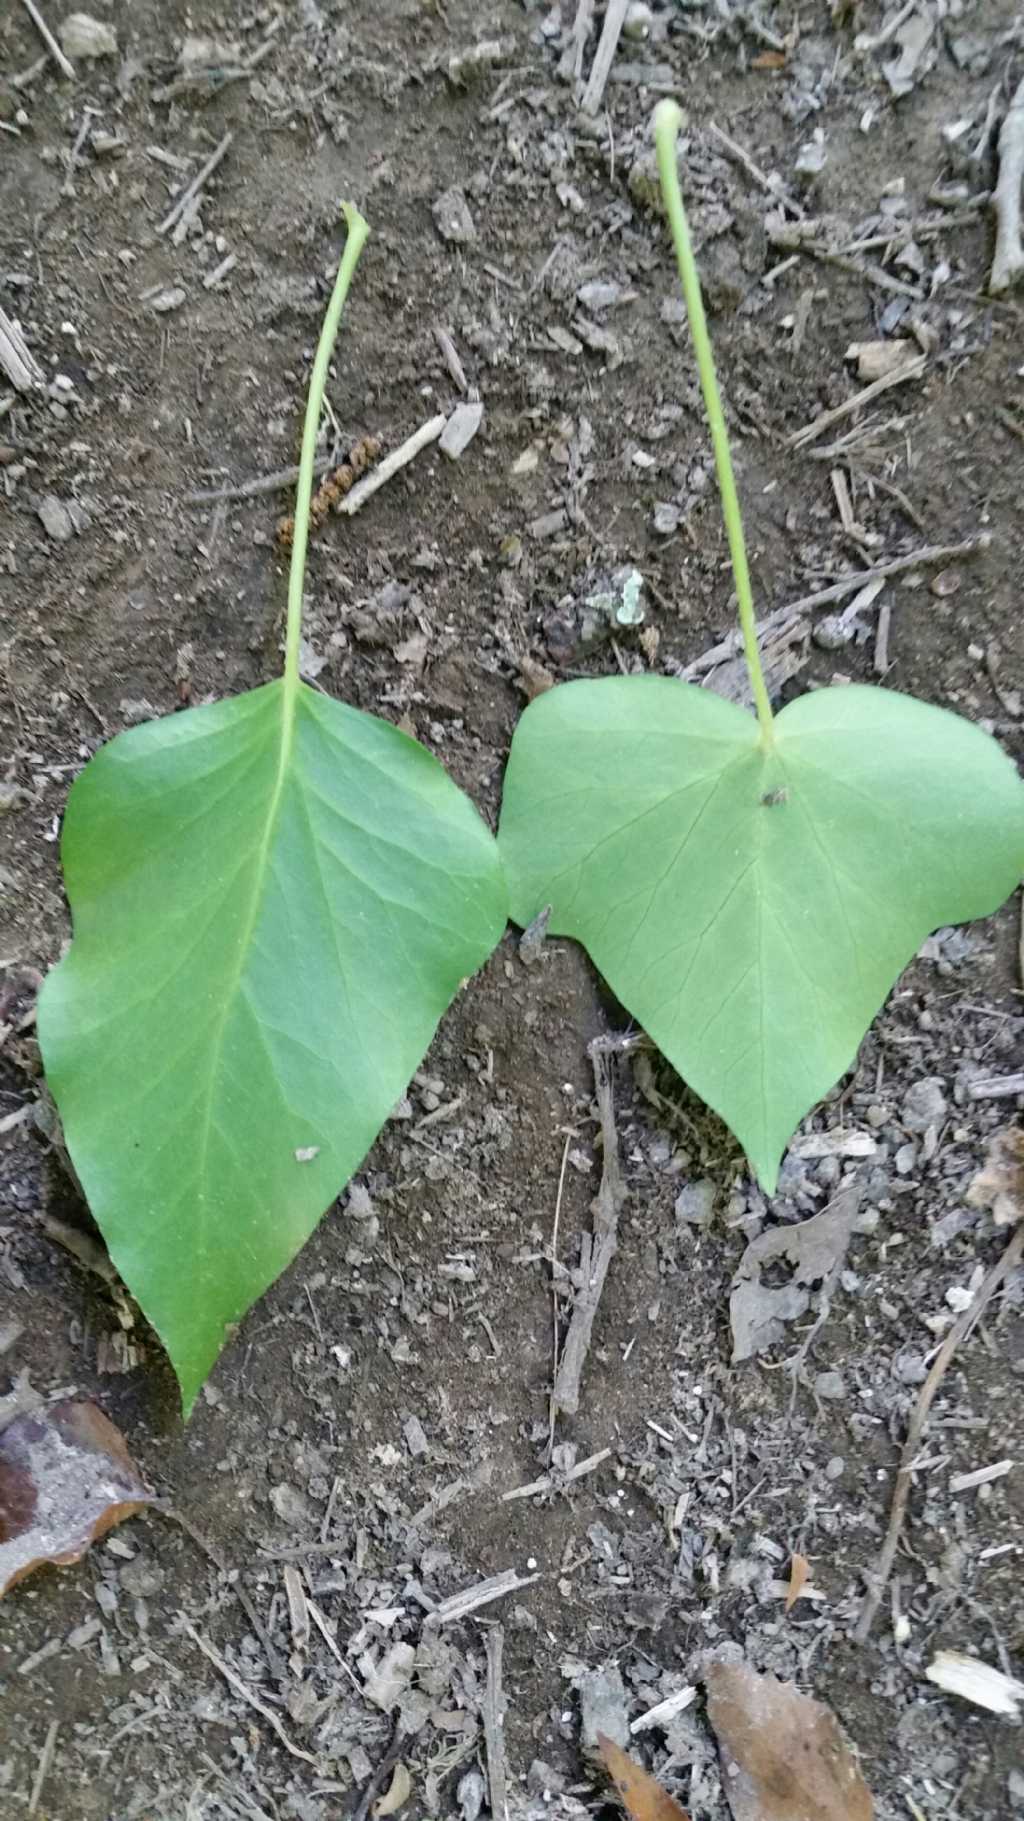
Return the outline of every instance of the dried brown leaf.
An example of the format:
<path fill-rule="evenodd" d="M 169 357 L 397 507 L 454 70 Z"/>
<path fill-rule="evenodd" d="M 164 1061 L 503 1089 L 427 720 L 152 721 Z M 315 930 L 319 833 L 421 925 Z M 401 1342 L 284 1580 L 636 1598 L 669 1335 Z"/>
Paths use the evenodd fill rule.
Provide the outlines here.
<path fill-rule="evenodd" d="M 657 1782 L 619 1746 L 603 1734 L 598 1734 L 597 1744 L 604 1764 L 632 1821 L 688 1821 L 688 1817 L 674 1797 Z"/>
<path fill-rule="evenodd" d="M 409 1771 L 404 1762 L 400 1761 L 396 1765 L 388 1790 L 373 1803 L 371 1812 L 376 1821 L 383 1821 L 383 1818 L 397 1813 L 408 1800 L 412 1790 L 412 1781 Z"/>
<path fill-rule="evenodd" d="M 749 1243 L 742 1257 L 731 1289 L 730 1316 L 733 1339 L 732 1363 L 737 1364 L 766 1350 L 784 1336 L 784 1323 L 800 1318 L 810 1305 L 809 1285 L 829 1278 L 845 1257 L 859 1209 L 861 1189 L 853 1185 L 840 1190 L 828 1207 L 798 1225 L 770 1228 Z M 779 1286 L 765 1282 L 762 1273 L 777 1267 L 784 1258 L 794 1267 L 789 1282 Z"/>
<path fill-rule="evenodd" d="M 708 1714 L 718 1740 L 725 1775 L 724 1782 L 734 1821 L 873 1821 L 874 1802 L 830 1709 L 770 1675 L 760 1675 L 743 1665 L 714 1664 L 707 1674 Z"/>
<path fill-rule="evenodd" d="M 43 1412 L 18 1416 L 0 1434 L 0 1598 L 31 1571 L 45 1564 L 69 1564 L 81 1558 L 92 1542 L 154 1500 L 129 1455 L 121 1433 L 93 1403 L 64 1401 Z"/>
<path fill-rule="evenodd" d="M 995 1225 L 1011 1225 L 1024 1218 L 1024 1128 L 1011 1126 L 998 1131 L 989 1141 L 985 1166 L 974 1177 L 967 1191 L 966 1200 L 972 1207 L 991 1208 Z"/>
<path fill-rule="evenodd" d="M 795 1551 L 791 1559 L 790 1580 L 785 1602 L 785 1610 L 788 1615 L 809 1580 L 810 1568 L 807 1558 Z"/>

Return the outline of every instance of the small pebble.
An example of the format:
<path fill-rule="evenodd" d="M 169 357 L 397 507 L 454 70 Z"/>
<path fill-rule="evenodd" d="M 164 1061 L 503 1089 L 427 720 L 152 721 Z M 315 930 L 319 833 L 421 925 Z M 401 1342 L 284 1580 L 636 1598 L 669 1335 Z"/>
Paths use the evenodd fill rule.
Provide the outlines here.
<path fill-rule="evenodd" d="M 839 614 L 831 614 L 823 617 L 814 628 L 812 635 L 813 642 L 822 650 L 830 651 L 837 650 L 849 644 L 854 636 L 854 627 Z"/>
<path fill-rule="evenodd" d="M 628 38 L 642 40 L 648 37 L 655 18 L 651 7 L 642 0 L 632 0 L 626 12 L 622 28 L 623 35 Z"/>
<path fill-rule="evenodd" d="M 843 1457 L 837 1455 L 830 1458 L 825 1467 L 825 1478 L 833 1482 L 841 1478 L 845 1470 L 845 1462 Z"/>
<path fill-rule="evenodd" d="M 911 1085 L 902 1104 L 901 1117 L 904 1127 L 910 1132 L 924 1132 L 928 1127 L 940 1125 L 947 1113 L 947 1103 L 944 1092 L 944 1083 L 940 1078 L 927 1077 Z"/>
<path fill-rule="evenodd" d="M 679 1194 L 675 1203 L 675 1215 L 677 1222 L 694 1225 L 703 1228 L 708 1227 L 713 1219 L 715 1199 L 715 1185 L 709 1180 L 705 1179 L 686 1186 Z"/>
<path fill-rule="evenodd" d="M 72 13 L 63 20 L 59 28 L 59 34 L 62 48 L 69 59 L 82 58 L 87 59 L 118 55 L 118 43 L 116 34 L 110 26 L 86 13 Z"/>
<path fill-rule="evenodd" d="M 56 542 L 68 542 L 74 534 L 74 523 L 67 506 L 56 496 L 51 494 L 44 497 L 38 508 L 38 515 L 48 536 Z"/>
<path fill-rule="evenodd" d="M 820 1373 L 814 1379 L 814 1389 L 817 1396 L 827 1401 L 841 1401 L 846 1395 L 846 1387 L 841 1373 L 833 1370 Z"/>
<path fill-rule="evenodd" d="M 429 1444 L 423 1425 L 417 1416 L 413 1415 L 406 1419 L 403 1425 L 403 1434 L 410 1453 L 414 1458 L 421 1458 L 429 1452 Z"/>
<path fill-rule="evenodd" d="M 619 1669 L 612 1665 L 604 1669 L 586 1672 L 580 1679 L 579 1688 L 581 1703 L 582 1741 L 584 1752 L 595 1757 L 598 1751 L 598 1735 L 603 1734 L 623 1748 L 629 1743 L 628 1700 L 626 1689 Z"/>
<path fill-rule="evenodd" d="M 440 451 L 450 459 L 457 460 L 462 454 L 479 431 L 484 415 L 483 403 L 470 401 L 458 404 L 452 412 L 441 435 L 439 443 Z"/>
<path fill-rule="evenodd" d="M 443 239 L 453 244 L 463 244 L 474 241 L 477 237 L 477 230 L 463 190 L 456 185 L 437 198 L 433 206 L 433 214 L 436 226 Z"/>

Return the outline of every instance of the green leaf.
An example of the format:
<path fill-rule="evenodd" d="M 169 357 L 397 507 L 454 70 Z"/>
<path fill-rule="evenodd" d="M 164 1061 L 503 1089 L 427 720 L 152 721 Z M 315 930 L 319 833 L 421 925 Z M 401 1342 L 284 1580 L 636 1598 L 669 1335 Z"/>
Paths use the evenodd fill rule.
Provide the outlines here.
<path fill-rule="evenodd" d="M 61 1112 L 68 1148 L 115 1264 L 169 1350 L 187 1411 L 234 1323 L 287 1265 L 364 1155 L 419 1063 L 452 996 L 489 954 L 505 925 L 506 895 L 492 835 L 434 758 L 397 728 L 283 679 L 233 700 L 148 723 L 119 736 L 97 754 L 72 788 L 61 850 L 76 932 L 70 951 L 44 984 L 37 1020 L 48 1079 Z"/>
<path fill-rule="evenodd" d="M 934 927 L 992 913 L 1016 885 L 1024 868 L 1024 788 L 1011 762 L 988 734 L 950 713 L 878 688 L 835 687 L 804 695 L 781 711 L 769 747 L 751 715 L 713 694 L 663 677 L 631 677 L 565 684 L 539 697 L 526 711 L 513 738 L 498 839 L 516 921 L 524 925 L 550 903 L 550 931 L 578 938 L 614 991 L 690 1086 L 729 1123 L 767 1192 L 773 1192 L 783 1148 L 806 1112 L 852 1064 L 861 1038 L 899 973 Z"/>

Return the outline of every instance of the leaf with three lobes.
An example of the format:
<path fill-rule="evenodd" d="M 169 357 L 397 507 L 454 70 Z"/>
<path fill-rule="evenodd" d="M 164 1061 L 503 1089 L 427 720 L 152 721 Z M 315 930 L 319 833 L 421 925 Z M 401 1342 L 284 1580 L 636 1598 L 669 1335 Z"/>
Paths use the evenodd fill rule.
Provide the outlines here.
<path fill-rule="evenodd" d="M 422 747 L 389 724 L 283 679 L 238 698 L 146 724 L 121 735 L 98 753 L 72 788 L 61 851 L 75 930 L 70 952 L 44 983 L 38 1014 L 40 1043 L 71 1157 L 116 1266 L 168 1348 L 188 1410 L 234 1323 L 288 1264 L 367 1151 L 427 1049 L 439 1019 L 461 984 L 489 955 L 503 929 L 507 902 L 494 842 L 472 805 Z"/>
<path fill-rule="evenodd" d="M 528 706 L 514 734 L 498 837 L 516 922 L 525 925 L 550 903 L 550 932 L 578 938 L 615 993 L 685 1080 L 732 1127 L 766 1191 L 773 1193 L 783 1148 L 805 1114 L 851 1065 L 862 1037 L 900 972 L 933 928 L 993 913 L 1017 884 L 1024 869 L 1024 786 L 1010 760 L 984 731 L 946 711 L 881 689 L 857 686 L 827 688 L 796 699 L 774 719 L 774 745 L 766 750 L 754 717 L 709 692 L 664 677 L 630 677 L 566 683 Z"/>

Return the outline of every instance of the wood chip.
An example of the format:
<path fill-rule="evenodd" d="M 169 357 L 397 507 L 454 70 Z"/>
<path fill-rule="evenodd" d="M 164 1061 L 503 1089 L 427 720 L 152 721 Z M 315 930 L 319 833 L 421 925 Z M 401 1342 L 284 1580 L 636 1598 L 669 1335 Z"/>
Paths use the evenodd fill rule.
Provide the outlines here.
<path fill-rule="evenodd" d="M 7 378 L 17 391 L 24 393 L 45 384 L 45 374 L 26 343 L 20 324 L 8 316 L 0 308 L 0 364 Z"/>
<path fill-rule="evenodd" d="M 996 1668 L 968 1655 L 953 1651 L 939 1651 L 925 1671 L 927 1678 L 938 1687 L 990 1712 L 1019 1718 L 1024 1697 L 1024 1684 Z"/>

